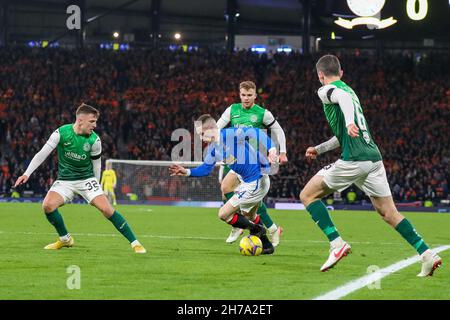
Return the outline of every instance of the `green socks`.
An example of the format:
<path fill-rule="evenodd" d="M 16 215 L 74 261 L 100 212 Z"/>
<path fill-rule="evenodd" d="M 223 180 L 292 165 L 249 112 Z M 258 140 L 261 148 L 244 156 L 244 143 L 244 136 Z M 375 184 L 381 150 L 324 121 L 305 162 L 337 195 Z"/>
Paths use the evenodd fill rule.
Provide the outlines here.
<path fill-rule="evenodd" d="M 337 230 L 332 222 L 328 211 L 322 201 L 318 200 L 310 204 L 306 209 L 310 213 L 312 218 L 320 228 L 326 235 L 330 242 L 339 237 L 340 236 Z M 427 245 L 421 237 L 416 231 L 408 220 L 405 217 L 395 228 L 406 241 L 416 249 L 419 254 L 421 254 L 430 248 Z"/>
<path fill-rule="evenodd" d="M 337 230 L 332 221 L 328 211 L 324 204 L 323 204 L 321 200 L 317 200 L 309 204 L 306 208 L 309 213 L 310 213 L 313 220 L 325 234 L 330 242 L 332 241 L 340 236 Z"/>
<path fill-rule="evenodd" d="M 136 238 L 133 233 L 127 222 L 119 212 L 115 211 L 113 215 L 109 219 L 120 233 L 125 236 L 130 243 L 136 240 Z M 54 226 L 57 232 L 60 237 L 67 236 L 68 232 L 64 224 L 63 218 L 57 209 L 50 213 L 46 214 L 46 217 L 50 223 Z"/>
<path fill-rule="evenodd" d="M 67 236 L 68 232 L 66 228 L 62 217 L 58 210 L 59 209 L 57 209 L 52 212 L 48 213 L 45 214 L 47 219 L 55 228 L 57 232 L 60 237 Z"/>
<path fill-rule="evenodd" d="M 416 231 L 409 221 L 405 218 L 398 224 L 395 228 L 406 241 L 417 250 L 418 253 L 421 254 L 430 248 L 427 245 L 421 237 Z"/>
<path fill-rule="evenodd" d="M 113 215 L 109 218 L 109 219 L 118 231 L 131 243 L 136 240 L 136 238 L 132 231 L 127 222 L 123 217 L 118 211 L 114 211 Z"/>
<path fill-rule="evenodd" d="M 274 224 L 271 218 L 268 213 L 266 205 L 262 202 L 261 203 L 261 204 L 257 211 L 257 213 L 260 217 L 264 225 L 268 228 L 269 228 Z"/>

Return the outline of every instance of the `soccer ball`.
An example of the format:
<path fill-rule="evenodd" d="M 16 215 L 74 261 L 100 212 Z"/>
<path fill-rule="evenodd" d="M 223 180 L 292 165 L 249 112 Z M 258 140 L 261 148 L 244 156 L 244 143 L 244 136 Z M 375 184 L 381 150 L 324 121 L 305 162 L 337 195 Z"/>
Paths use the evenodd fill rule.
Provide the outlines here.
<path fill-rule="evenodd" d="M 263 249 L 262 243 L 260 239 L 256 236 L 252 235 L 249 235 L 242 238 L 239 245 L 240 253 L 245 256 L 257 256 L 261 254 Z"/>

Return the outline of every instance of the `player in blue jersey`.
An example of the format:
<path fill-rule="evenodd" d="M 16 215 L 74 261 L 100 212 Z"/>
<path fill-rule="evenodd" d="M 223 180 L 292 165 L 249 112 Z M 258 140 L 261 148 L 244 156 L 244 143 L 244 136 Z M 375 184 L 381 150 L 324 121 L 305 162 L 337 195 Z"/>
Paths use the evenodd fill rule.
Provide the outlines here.
<path fill-rule="evenodd" d="M 201 166 L 191 169 L 187 169 L 179 165 L 174 164 L 169 169 L 171 176 L 187 176 L 198 177 L 210 175 L 217 161 L 222 161 L 230 167 L 238 176 L 241 182 L 239 189 L 220 209 L 218 215 L 220 219 L 233 226 L 243 229 L 249 229 L 250 234 L 258 236 L 263 244 L 263 254 L 270 254 L 274 253 L 274 248 L 266 235 L 266 230 L 256 212 L 263 199 L 267 194 L 270 186 L 270 180 L 268 176 L 270 169 L 270 163 L 278 162 L 278 156 L 275 148 L 272 144 L 270 139 L 262 130 L 254 128 L 231 128 L 219 130 L 216 121 L 209 115 L 202 115 L 197 121 L 196 131 L 204 142 L 209 143 L 206 158 Z M 259 151 L 249 144 L 249 139 L 254 139 L 268 149 L 268 157 L 265 156 L 266 152 Z"/>

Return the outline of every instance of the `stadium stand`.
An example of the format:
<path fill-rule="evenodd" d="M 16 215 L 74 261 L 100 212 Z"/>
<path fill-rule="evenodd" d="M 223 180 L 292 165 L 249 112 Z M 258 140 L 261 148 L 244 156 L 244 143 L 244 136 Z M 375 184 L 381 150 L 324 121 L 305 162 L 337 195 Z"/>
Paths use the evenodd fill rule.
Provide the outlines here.
<path fill-rule="evenodd" d="M 304 152 L 308 146 L 315 145 L 331 137 L 316 91 L 320 86 L 314 70 L 316 56 L 306 57 L 295 52 L 290 54 L 259 55 L 248 51 L 241 51 L 231 55 L 203 49 L 192 52 L 161 50 L 133 50 L 122 52 L 89 49 L 83 50 L 10 48 L 0 51 L 0 140 L 0 196 L 10 196 L 12 183 L 25 169 L 34 155 L 58 126 L 73 121 L 72 116 L 77 105 L 84 102 L 99 108 L 102 114 L 96 131 L 101 135 L 103 146 L 103 159 L 111 158 L 153 160 L 169 160 L 173 143 L 170 138 L 172 131 L 178 128 L 193 129 L 193 119 L 204 113 L 210 113 L 217 117 L 232 103 L 238 101 L 238 83 L 243 80 L 252 80 L 257 83 L 259 96 L 257 102 L 271 110 L 286 132 L 289 164 L 281 168 L 280 174 L 272 177 L 272 185 L 269 196 L 273 198 L 297 200 L 300 191 L 311 176 L 323 166 L 338 158 L 338 151 L 321 156 L 317 162 L 305 163 Z M 450 161 L 449 147 L 450 91 L 448 78 L 450 57 L 447 53 L 434 53 L 418 57 L 407 53 L 385 53 L 380 56 L 354 51 L 337 52 L 344 70 L 344 80 L 352 86 L 359 96 L 375 140 L 381 150 L 395 201 L 429 200 L 436 202 L 449 197 Z M 52 161 L 45 161 L 22 191 L 36 195 L 44 195 L 56 177 L 56 155 Z"/>

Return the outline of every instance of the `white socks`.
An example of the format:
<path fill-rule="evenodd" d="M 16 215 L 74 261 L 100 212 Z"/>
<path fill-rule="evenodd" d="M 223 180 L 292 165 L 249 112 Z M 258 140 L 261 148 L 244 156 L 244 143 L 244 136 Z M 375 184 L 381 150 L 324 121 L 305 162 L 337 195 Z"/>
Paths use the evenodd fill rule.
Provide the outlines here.
<path fill-rule="evenodd" d="M 131 247 L 135 247 L 136 245 L 140 245 L 140 242 L 137 240 L 136 240 L 131 243 Z"/>
<path fill-rule="evenodd" d="M 330 242 L 330 246 L 333 248 L 337 248 L 342 246 L 344 245 L 344 241 L 339 235 L 339 237 Z"/>
<path fill-rule="evenodd" d="M 70 239 L 71 237 L 69 232 L 67 235 L 59 237 L 60 241 L 63 242 L 68 242 Z"/>

